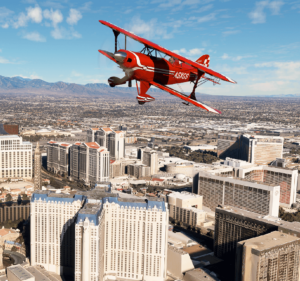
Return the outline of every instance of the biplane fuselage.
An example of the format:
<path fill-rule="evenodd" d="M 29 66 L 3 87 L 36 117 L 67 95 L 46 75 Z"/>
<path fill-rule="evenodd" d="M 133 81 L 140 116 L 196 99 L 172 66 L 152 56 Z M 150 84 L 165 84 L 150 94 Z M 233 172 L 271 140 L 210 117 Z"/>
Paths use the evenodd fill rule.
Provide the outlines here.
<path fill-rule="evenodd" d="M 180 63 L 179 60 L 175 60 L 175 59 L 171 62 L 165 59 L 152 56 L 148 56 L 144 54 L 121 49 L 118 52 L 126 53 L 127 55 L 121 67 L 124 71 L 129 73 L 133 72 L 131 78 L 133 80 L 141 80 L 149 82 L 155 81 L 163 85 L 169 85 L 186 82 L 193 81 L 197 78 L 197 70 L 184 63 Z"/>

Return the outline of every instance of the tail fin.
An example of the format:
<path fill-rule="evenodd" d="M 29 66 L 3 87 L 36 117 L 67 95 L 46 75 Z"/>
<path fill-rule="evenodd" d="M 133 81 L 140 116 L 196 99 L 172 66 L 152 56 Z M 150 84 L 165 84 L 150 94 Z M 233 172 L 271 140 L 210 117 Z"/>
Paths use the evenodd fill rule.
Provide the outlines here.
<path fill-rule="evenodd" d="M 206 55 L 201 56 L 200 58 L 195 61 L 199 64 L 205 65 L 203 66 L 208 67 L 209 67 L 210 60 L 210 56 L 206 54 Z"/>

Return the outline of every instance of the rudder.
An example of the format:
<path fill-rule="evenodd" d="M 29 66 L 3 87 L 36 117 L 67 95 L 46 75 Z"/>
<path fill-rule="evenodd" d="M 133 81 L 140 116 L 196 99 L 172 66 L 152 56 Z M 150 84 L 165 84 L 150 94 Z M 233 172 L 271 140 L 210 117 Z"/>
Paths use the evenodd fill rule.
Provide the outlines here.
<path fill-rule="evenodd" d="M 199 64 L 205 65 L 203 66 L 208 67 L 209 67 L 210 60 L 210 56 L 207 54 L 200 57 L 200 58 L 195 61 Z"/>

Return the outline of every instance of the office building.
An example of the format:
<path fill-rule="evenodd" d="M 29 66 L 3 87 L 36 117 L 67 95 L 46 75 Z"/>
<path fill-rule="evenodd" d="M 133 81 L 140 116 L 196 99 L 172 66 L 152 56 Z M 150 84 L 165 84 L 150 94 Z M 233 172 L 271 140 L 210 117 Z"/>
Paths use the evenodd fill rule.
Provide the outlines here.
<path fill-rule="evenodd" d="M 224 133 L 220 133 L 218 134 L 217 151 L 217 156 L 222 159 L 226 159 L 226 157 L 232 157 L 230 158 L 240 159 L 240 148 L 241 144 L 240 143 L 241 139 L 241 135 L 230 134 Z"/>
<path fill-rule="evenodd" d="M 236 267 L 235 265 L 236 276 L 235 281 L 255 281 L 266 280 L 271 281 L 284 280 L 299 281 L 299 273 L 300 263 L 299 259 L 300 253 L 300 239 L 297 237 L 275 231 L 271 233 L 238 242 L 236 252 Z"/>
<path fill-rule="evenodd" d="M 103 208 L 100 221 L 101 234 L 100 259 L 100 280 L 103 280 L 110 275 L 112 275 L 119 279 L 143 280 L 148 281 L 163 281 L 166 277 L 167 253 L 167 240 L 168 212 L 165 201 L 156 201 L 141 199 L 127 199 L 110 197 L 103 200 Z"/>
<path fill-rule="evenodd" d="M 284 138 L 275 136 L 269 136 L 249 135 L 247 134 L 241 135 L 223 134 L 219 134 L 218 139 L 218 149 L 217 156 L 223 159 L 227 157 L 243 160 L 253 164 L 264 165 L 269 164 L 274 161 L 278 158 L 282 158 L 283 152 L 283 146 Z"/>
<path fill-rule="evenodd" d="M 290 222 L 284 221 L 277 217 L 267 216 L 263 216 L 257 213 L 251 212 L 230 206 L 216 207 L 215 220 L 214 249 L 214 252 L 217 257 L 224 258 L 228 257 L 233 258 L 236 251 L 236 243 L 243 240 L 259 236 L 274 231 L 278 231 L 300 238 L 300 222 Z"/>
<path fill-rule="evenodd" d="M 109 150 L 111 159 L 115 160 L 119 160 L 125 157 L 125 134 L 127 134 L 123 131 L 112 131 L 109 135 L 108 140 L 109 138 L 108 149 Z"/>
<path fill-rule="evenodd" d="M 171 220 L 176 220 L 177 222 L 181 222 L 189 226 L 201 226 L 202 223 L 205 222 L 206 216 L 206 212 L 202 210 L 202 196 L 195 194 L 187 192 L 172 192 L 167 195 L 167 199 L 169 210 L 169 215 Z"/>
<path fill-rule="evenodd" d="M 3 136 L 0 136 L 0 164 L 1 162 L 0 171 L 0 179 L 8 179 L 19 178 L 28 179 L 28 180 L 32 179 L 32 144 L 29 142 L 23 142 L 22 137 L 15 135 L 7 135 Z"/>
<path fill-rule="evenodd" d="M 75 180 L 82 180 L 88 185 L 95 186 L 96 182 L 107 181 L 109 180 L 109 153 L 105 147 L 101 147 L 95 142 L 91 142 L 87 143 L 75 143 L 72 147 L 70 151 L 70 176 Z"/>
<path fill-rule="evenodd" d="M 75 142 L 70 148 L 70 163 L 69 168 L 70 178 L 74 180 L 79 180 L 79 167 L 80 147 L 81 143 L 79 142 Z"/>
<path fill-rule="evenodd" d="M 74 275 L 74 267 L 75 255 L 74 251 L 75 245 L 75 221 L 76 215 L 83 205 L 84 201 L 84 197 L 81 195 L 74 195 L 51 193 L 48 191 L 35 191 L 32 196 L 31 200 L 30 219 L 30 255 L 31 265 L 42 265 L 47 270 L 60 274 Z"/>
<path fill-rule="evenodd" d="M 28 201 L 22 201 L 20 202 L 10 202 L 0 203 L 0 223 L 1 223 L 9 221 L 15 221 L 21 219 L 27 220 L 29 218 L 30 214 L 30 202 Z"/>
<path fill-rule="evenodd" d="M 69 168 L 70 162 L 70 148 L 73 146 L 71 145 L 72 144 L 53 141 L 49 141 L 47 144 L 47 170 L 50 171 L 54 173 L 58 173 L 65 176 L 68 176 L 70 167 Z"/>
<path fill-rule="evenodd" d="M 113 132 L 111 128 L 104 128 L 106 127 L 98 129 L 95 133 L 95 142 L 97 142 L 100 146 L 107 147 L 105 148 L 109 149 L 109 135 Z"/>
<path fill-rule="evenodd" d="M 98 128 L 92 128 L 88 130 L 87 131 L 87 142 L 95 142 L 95 133 L 100 129 Z"/>
<path fill-rule="evenodd" d="M 136 177 L 137 179 L 145 177 L 149 177 L 151 176 L 150 171 L 150 167 L 147 166 L 142 164 L 129 164 L 127 168 L 127 173 L 132 176 Z"/>
<path fill-rule="evenodd" d="M 198 177 L 194 176 L 194 180 L 198 180 L 198 194 L 203 196 L 203 205 L 210 208 L 213 210 L 221 204 L 224 205 L 228 205 L 265 215 L 278 216 L 280 192 L 280 187 L 252 182 L 240 179 L 223 177 L 200 171 Z"/>
<path fill-rule="evenodd" d="M 283 205 L 285 207 L 291 207 L 292 204 L 296 202 L 296 197 L 298 181 L 298 170 L 293 170 L 286 168 L 282 168 L 270 166 L 262 165 L 260 166 L 254 165 L 250 167 L 246 167 L 236 168 L 237 173 L 238 177 L 243 178 L 250 181 L 255 181 L 264 183 L 269 185 L 280 186 L 280 200 L 279 198 L 280 205 Z"/>
<path fill-rule="evenodd" d="M 159 169 L 158 166 L 158 156 L 157 152 L 151 151 L 144 151 L 142 157 L 142 163 L 150 167 L 150 174 L 153 175 L 157 173 Z"/>
<path fill-rule="evenodd" d="M 39 144 L 37 141 L 37 144 L 34 155 L 34 190 L 40 190 L 42 189 L 42 185 L 41 168 L 41 163 L 42 165 L 41 157 L 41 153 L 39 148 Z"/>

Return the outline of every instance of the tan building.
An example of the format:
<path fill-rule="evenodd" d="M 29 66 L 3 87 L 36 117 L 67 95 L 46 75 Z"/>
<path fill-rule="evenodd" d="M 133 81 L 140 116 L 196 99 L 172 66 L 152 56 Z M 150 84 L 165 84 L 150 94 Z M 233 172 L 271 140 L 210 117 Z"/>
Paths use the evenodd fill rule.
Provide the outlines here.
<path fill-rule="evenodd" d="M 23 142 L 22 137 L 15 135 L 5 135 L 0 137 L 0 179 L 6 179 L 11 178 L 9 179 L 17 178 L 32 179 L 32 144 L 29 142 Z"/>
<path fill-rule="evenodd" d="M 271 281 L 284 280 L 299 281 L 299 270 L 300 264 L 299 260 L 300 252 L 300 238 L 296 237 L 276 231 L 267 234 L 246 240 L 241 241 L 237 243 L 236 258 L 236 264 L 235 268 L 236 272 L 236 281 L 255 281 L 266 280 Z"/>
<path fill-rule="evenodd" d="M 8 202 L 6 203 L 1 203 L 0 206 L 0 222 L 4 222 L 9 220 L 14 221 L 21 219 L 27 220 L 29 218 L 30 214 L 30 202 L 28 201 L 24 201 L 27 203 L 22 202 L 21 204 Z"/>
<path fill-rule="evenodd" d="M 169 208 L 169 214 L 170 218 L 186 224 L 190 226 L 200 226 L 205 223 L 206 217 L 206 212 L 202 210 L 202 196 L 195 194 L 187 192 L 173 192 L 167 195 L 167 199 Z"/>
<path fill-rule="evenodd" d="M 280 186 L 266 185 L 268 184 L 252 182 L 245 180 L 234 178 L 230 178 L 214 175 L 204 172 L 199 172 L 198 176 L 194 176 L 194 181 L 198 180 L 198 194 L 203 196 L 203 205 L 213 210 L 220 205 L 228 205 L 265 215 L 278 216 L 279 208 Z M 195 186 L 195 181 L 192 185 Z"/>
<path fill-rule="evenodd" d="M 189 254 L 186 252 L 173 246 L 169 245 L 168 244 L 167 265 L 167 274 L 175 279 L 178 279 L 182 280 L 184 273 L 195 268 Z"/>
<path fill-rule="evenodd" d="M 40 149 L 39 148 L 39 144 L 37 141 L 37 144 L 34 155 L 34 190 L 40 190 L 42 189 L 42 185 L 41 168 L 42 162 Z"/>

